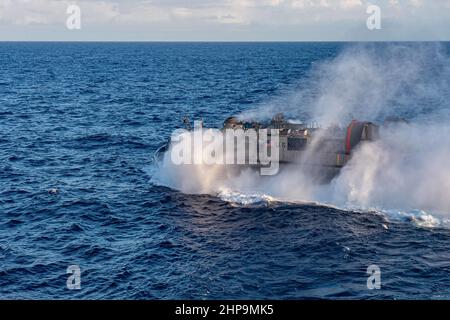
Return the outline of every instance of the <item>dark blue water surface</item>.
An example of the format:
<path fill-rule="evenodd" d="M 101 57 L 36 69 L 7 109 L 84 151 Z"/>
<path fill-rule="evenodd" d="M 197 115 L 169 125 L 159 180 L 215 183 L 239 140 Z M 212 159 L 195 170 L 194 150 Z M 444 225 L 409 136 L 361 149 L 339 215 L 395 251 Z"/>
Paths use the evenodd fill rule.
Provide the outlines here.
<path fill-rule="evenodd" d="M 450 298 L 450 230 L 437 228 L 421 228 L 404 220 L 388 224 L 379 214 L 349 212 L 321 206 L 277 203 L 260 206 L 233 205 L 210 195 L 187 195 L 175 190 L 152 184 L 149 169 L 155 152 L 181 124 L 181 116 L 202 117 L 210 126 L 219 126 L 227 116 L 238 113 L 268 99 L 308 74 L 314 63 L 335 57 L 348 44 L 330 43 L 202 43 L 0 43 L 0 298 L 157 299 L 210 299 L 395 298 Z M 367 290 L 367 267 L 375 262 L 382 270 L 382 289 Z M 66 268 L 73 263 L 81 267 L 81 290 L 68 290 Z"/>

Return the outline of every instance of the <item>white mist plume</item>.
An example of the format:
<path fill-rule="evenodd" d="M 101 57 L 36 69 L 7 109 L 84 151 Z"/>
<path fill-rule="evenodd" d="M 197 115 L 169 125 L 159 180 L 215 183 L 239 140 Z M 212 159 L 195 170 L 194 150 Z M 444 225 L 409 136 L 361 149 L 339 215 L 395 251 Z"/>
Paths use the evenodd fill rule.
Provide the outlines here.
<path fill-rule="evenodd" d="M 241 113 L 240 118 L 261 119 L 261 115 L 270 117 L 279 112 L 285 112 L 292 118 L 308 121 L 318 121 L 324 124 L 338 123 L 345 126 L 353 118 L 381 123 L 388 117 L 399 117 L 407 119 L 410 123 L 395 123 L 382 127 L 379 141 L 365 144 L 355 150 L 353 158 L 331 183 L 324 185 L 316 183 L 305 175 L 302 168 L 292 165 L 283 169 L 276 176 L 262 177 L 256 172 L 249 169 L 239 172 L 230 170 L 222 166 L 204 166 L 174 167 L 166 160 L 158 176 L 163 183 L 187 193 L 207 193 L 216 194 L 230 190 L 237 190 L 243 194 L 258 194 L 272 196 L 284 200 L 295 200 L 317 202 L 352 208 L 407 211 L 416 209 L 429 211 L 446 216 L 450 213 L 450 59 L 445 47 L 435 43 L 423 44 L 396 44 L 354 45 L 346 49 L 333 60 L 325 62 L 312 69 L 310 77 L 302 80 L 300 89 L 262 105 L 256 110 L 251 110 Z"/>
<path fill-rule="evenodd" d="M 435 115 L 442 111 L 449 115 L 448 98 L 450 94 L 449 81 L 450 70 L 449 57 L 445 47 L 437 43 L 415 44 L 363 44 L 353 45 L 343 50 L 335 59 L 314 66 L 309 76 L 299 81 L 296 89 L 291 92 L 282 94 L 260 105 L 255 109 L 244 111 L 238 116 L 242 119 L 254 119 L 259 120 L 272 117 L 275 113 L 284 112 L 292 118 L 319 122 L 324 125 L 335 122 L 341 122 L 344 126 L 353 118 L 379 121 L 391 116 L 411 119 L 422 116 L 430 111 Z"/>
<path fill-rule="evenodd" d="M 379 209 L 390 208 L 405 210 L 421 209 L 450 214 L 450 125 L 436 125 L 423 124 L 404 124 L 384 129 L 381 140 L 361 146 L 349 164 L 331 184 L 329 190 L 333 197 L 331 202 L 349 204 L 365 208 L 375 207 Z"/>

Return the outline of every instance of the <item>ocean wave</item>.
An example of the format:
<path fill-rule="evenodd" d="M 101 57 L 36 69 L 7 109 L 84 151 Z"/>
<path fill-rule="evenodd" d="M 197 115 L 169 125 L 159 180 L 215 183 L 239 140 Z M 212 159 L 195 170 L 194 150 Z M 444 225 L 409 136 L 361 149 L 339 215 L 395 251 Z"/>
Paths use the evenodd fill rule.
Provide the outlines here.
<path fill-rule="evenodd" d="M 450 219 L 440 217 L 437 213 L 433 214 L 424 210 L 417 209 L 408 211 L 402 210 L 385 209 L 377 208 L 363 208 L 352 205 L 344 206 L 338 206 L 324 202 L 293 200 L 288 200 L 271 196 L 263 193 L 245 193 L 235 190 L 225 189 L 220 192 L 217 195 L 220 199 L 235 206 L 249 206 L 253 207 L 262 206 L 266 206 L 277 203 L 297 205 L 303 205 L 325 207 L 349 212 L 350 213 L 374 213 L 383 216 L 387 222 L 411 222 L 418 227 L 431 228 L 450 228 Z"/>

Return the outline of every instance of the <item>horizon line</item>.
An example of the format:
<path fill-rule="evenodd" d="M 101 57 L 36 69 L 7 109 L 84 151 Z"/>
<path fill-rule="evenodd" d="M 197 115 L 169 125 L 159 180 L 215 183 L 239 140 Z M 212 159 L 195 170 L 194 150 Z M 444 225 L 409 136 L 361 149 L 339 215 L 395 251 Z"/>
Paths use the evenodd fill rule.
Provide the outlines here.
<path fill-rule="evenodd" d="M 377 42 L 379 43 L 396 42 L 450 42 L 450 40 L 0 40 L 0 43 L 17 43 L 32 42 L 41 43 L 45 42 L 76 43 L 354 43 Z"/>

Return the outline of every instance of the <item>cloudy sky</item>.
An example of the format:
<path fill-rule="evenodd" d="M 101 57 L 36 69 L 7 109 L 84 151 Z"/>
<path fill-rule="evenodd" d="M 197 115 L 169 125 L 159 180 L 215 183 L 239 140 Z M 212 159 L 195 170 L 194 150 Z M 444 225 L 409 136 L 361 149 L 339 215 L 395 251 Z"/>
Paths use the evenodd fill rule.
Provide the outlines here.
<path fill-rule="evenodd" d="M 293 41 L 355 40 L 450 40 L 450 0 L 260 0 L 73 0 L 0 0 L 0 40 L 64 40 L 145 41 Z M 70 4 L 77 4 L 81 10 L 81 30 L 69 30 L 66 26 L 66 21 L 69 15 L 65 12 Z M 369 30 L 366 25 L 366 21 L 369 16 L 366 11 L 370 4 L 379 5 L 381 12 L 381 30 Z"/>

